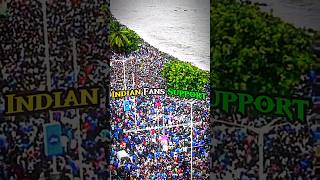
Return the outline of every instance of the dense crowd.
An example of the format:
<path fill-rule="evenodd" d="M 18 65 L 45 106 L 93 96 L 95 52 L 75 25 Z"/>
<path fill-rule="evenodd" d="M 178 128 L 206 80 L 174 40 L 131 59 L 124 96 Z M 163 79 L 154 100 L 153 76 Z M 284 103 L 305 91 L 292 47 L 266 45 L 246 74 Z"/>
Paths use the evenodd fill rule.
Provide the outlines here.
<path fill-rule="evenodd" d="M 259 166 L 263 165 L 263 175 L 268 179 L 317 179 L 314 166 L 315 160 L 314 132 L 311 128 L 317 124 L 309 118 L 318 113 L 311 110 L 314 107 L 307 111 L 307 118 L 306 122 L 300 122 L 290 123 L 286 120 L 276 117 L 269 116 L 249 117 L 241 117 L 240 115 L 228 116 L 221 114 L 214 109 L 212 118 L 213 120 L 212 126 L 213 144 L 211 151 L 211 160 L 212 158 L 211 171 L 212 175 L 217 179 L 261 179 L 261 174 L 259 174 Z M 316 75 L 301 76 L 302 83 L 297 87 L 297 95 L 305 97 L 310 97 L 314 96 L 313 92 Z M 259 152 L 259 146 L 263 147 L 263 152 Z M 261 158 L 259 160 L 259 153 L 262 153 Z M 260 135 L 263 139 L 258 139 Z"/>
<path fill-rule="evenodd" d="M 124 89 L 125 87 L 128 89 L 135 89 L 144 87 L 155 88 L 165 88 L 165 84 L 163 79 L 154 75 L 161 75 L 161 70 L 163 66 L 167 61 L 173 57 L 162 53 L 153 47 L 143 42 L 138 51 L 133 52 L 129 54 L 121 54 L 113 53 L 111 56 L 111 65 L 118 68 L 113 68 L 111 75 L 113 89 Z"/>
<path fill-rule="evenodd" d="M 225 126 L 221 126 L 219 123 L 215 123 L 216 128 L 213 131 L 213 149 L 211 150 L 212 164 L 211 164 L 215 179 L 248 179 L 252 178 L 254 179 L 258 179 L 258 157 L 259 157 L 257 137 L 249 131 L 245 129 L 237 128 L 233 128 Z"/>
<path fill-rule="evenodd" d="M 1 47 L 1 71 L 2 79 L 1 86 L 4 92 L 9 90 L 13 91 L 17 91 L 26 89 L 31 91 L 39 89 L 41 90 L 45 90 L 45 64 L 43 63 L 45 58 L 44 53 L 43 31 L 36 31 L 43 29 L 42 24 L 43 19 L 42 18 L 41 3 L 38 1 L 30 1 L 26 2 L 22 1 L 8 1 L 8 10 L 11 15 L 7 18 L 1 18 L 0 29 Z"/>
<path fill-rule="evenodd" d="M 62 89 L 73 87 L 89 87 L 95 85 L 102 86 L 101 98 L 103 103 L 107 103 L 109 71 L 108 67 L 107 28 L 107 12 L 103 12 L 103 6 L 108 6 L 110 2 L 101 0 L 95 1 L 86 0 L 54 1 L 50 0 L 43 4 L 41 0 L 13 1 L 7 1 L 8 16 L 0 19 L 0 66 L 1 72 L 0 77 L 1 97 L 8 92 L 26 92 Z M 64 110 L 47 113 L 35 113 L 28 115 L 20 115 L 13 117 L 3 117 L 5 99 L 1 99 L 0 126 L 0 179 L 43 179 L 51 176 L 55 168 L 60 175 L 60 179 L 78 179 L 82 176 L 86 179 L 106 179 L 108 175 L 108 132 L 110 126 L 108 121 L 106 105 L 94 108 L 82 108 L 78 110 Z M 53 167 L 53 159 L 44 155 L 43 125 L 52 122 L 58 122 L 62 129 L 61 141 L 64 154 L 57 156 L 56 161 L 57 166 Z M 48 40 L 46 45 L 45 23 L 47 26 L 47 34 Z M 49 60 L 50 71 L 46 68 Z M 49 71 L 50 79 L 46 79 Z"/>
<path fill-rule="evenodd" d="M 312 133 L 309 126 L 304 125 L 296 124 L 296 126 L 287 125 L 274 128 L 268 133 L 264 137 L 264 160 L 265 158 L 264 166 L 264 170 L 267 175 L 267 179 L 273 179 L 277 177 L 284 179 L 290 179 L 294 178 L 301 179 L 314 179 L 316 178 L 313 165 L 314 156 L 313 151 L 313 142 Z"/>
<path fill-rule="evenodd" d="M 191 179 L 191 166 L 193 171 L 193 178 L 200 179 L 209 179 L 209 162 L 208 164 L 210 138 L 208 126 L 209 114 L 208 110 L 209 106 L 208 101 L 195 101 L 192 107 L 188 100 L 171 97 L 164 95 L 153 95 L 145 96 L 141 95 L 136 97 L 127 97 L 111 99 L 111 108 L 113 143 L 112 144 L 111 163 L 114 176 L 126 175 L 138 179 Z M 171 57 L 160 52 L 156 49 L 143 42 L 139 50 L 128 55 L 114 54 L 111 59 L 112 71 L 111 84 L 111 88 L 115 90 L 134 89 L 145 87 L 154 88 L 165 88 L 164 79 L 160 76 L 162 67 Z M 124 101 L 129 102 L 130 106 L 129 110 L 126 110 Z M 191 128 L 191 107 L 192 111 L 193 126 Z M 125 151 L 125 156 L 118 156 Z"/>

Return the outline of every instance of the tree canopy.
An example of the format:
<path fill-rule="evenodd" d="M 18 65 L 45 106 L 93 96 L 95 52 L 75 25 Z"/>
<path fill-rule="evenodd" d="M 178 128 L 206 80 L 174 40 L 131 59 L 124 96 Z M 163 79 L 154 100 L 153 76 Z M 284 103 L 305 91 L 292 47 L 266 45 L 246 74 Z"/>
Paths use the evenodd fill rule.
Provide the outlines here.
<path fill-rule="evenodd" d="M 115 20 L 111 20 L 110 25 L 110 33 L 108 39 L 110 47 L 114 50 L 118 52 L 129 52 L 134 51 L 138 49 L 140 45 L 140 37 L 133 31 L 126 27 L 122 26 L 121 25 L 120 23 Z"/>
<path fill-rule="evenodd" d="M 253 93 L 264 93 L 284 95 L 292 93 L 294 89 L 300 82 L 300 78 L 310 67 L 314 62 L 314 58 L 311 49 L 312 38 L 308 35 L 302 29 L 296 28 L 292 25 L 284 22 L 279 18 L 275 17 L 268 13 L 262 12 L 257 6 L 247 4 L 234 0 L 214 0 L 211 6 L 211 59 L 210 63 L 211 69 L 211 84 L 212 88 L 249 91 Z"/>
<path fill-rule="evenodd" d="M 182 90 L 197 91 L 205 91 L 205 85 L 210 82 L 209 81 L 209 73 L 194 66 L 190 63 L 177 60 L 171 60 L 169 63 L 165 64 L 165 65 L 162 71 L 162 76 L 165 78 L 167 83 L 167 87 L 170 88 Z"/>

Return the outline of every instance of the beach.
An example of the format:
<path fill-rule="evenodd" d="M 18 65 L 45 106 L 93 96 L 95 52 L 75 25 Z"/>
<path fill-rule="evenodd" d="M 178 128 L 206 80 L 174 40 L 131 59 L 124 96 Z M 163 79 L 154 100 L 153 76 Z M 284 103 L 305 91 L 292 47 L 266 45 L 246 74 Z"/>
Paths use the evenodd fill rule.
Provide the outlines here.
<path fill-rule="evenodd" d="M 209 70 L 210 46 L 209 38 L 210 36 L 210 19 L 209 15 L 210 9 L 209 0 L 176 0 L 172 1 L 166 0 L 151 0 L 139 0 L 135 1 L 131 0 L 112 0 L 110 8 L 112 13 L 120 22 L 136 32 L 145 40 L 153 46 L 164 52 L 176 57 L 181 60 L 190 62 L 196 66 L 204 70 Z"/>

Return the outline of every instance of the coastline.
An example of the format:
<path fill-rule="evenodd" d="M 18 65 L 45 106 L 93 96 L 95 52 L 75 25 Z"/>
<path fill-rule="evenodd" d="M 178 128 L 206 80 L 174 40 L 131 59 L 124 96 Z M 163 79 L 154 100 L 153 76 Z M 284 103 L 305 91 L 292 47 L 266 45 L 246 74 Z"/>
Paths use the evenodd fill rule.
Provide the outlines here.
<path fill-rule="evenodd" d="M 132 54 L 138 53 L 142 50 L 141 48 L 145 47 L 151 50 L 153 50 L 159 52 L 163 58 L 169 60 L 165 62 L 165 64 L 171 61 L 172 60 L 177 60 L 180 62 L 189 63 L 194 67 L 198 68 L 199 70 L 204 71 L 210 73 L 210 71 L 209 70 L 205 70 L 201 69 L 193 64 L 193 63 L 186 61 L 184 61 L 170 54 L 164 52 L 160 50 L 160 49 L 153 46 L 142 38 L 137 32 L 131 29 L 125 25 L 120 22 L 119 20 L 114 17 L 112 17 L 112 20 L 117 21 L 121 26 L 129 29 L 133 31 L 138 34 L 140 42 L 140 47 L 136 50 L 132 52 L 126 54 L 124 53 L 119 53 L 111 50 L 111 53 L 114 54 L 120 55 L 124 57 L 127 57 L 131 55 Z"/>
<path fill-rule="evenodd" d="M 170 1 L 166 0 L 162 1 L 157 0 L 153 1 L 139 0 L 134 1 L 130 0 L 113 0 L 110 7 L 110 10 L 114 17 L 115 17 L 130 29 L 136 32 L 146 41 L 153 46 L 164 52 L 174 56 L 185 62 L 190 62 L 195 66 L 203 70 L 210 71 L 210 15 L 210 0 L 176 0 Z"/>

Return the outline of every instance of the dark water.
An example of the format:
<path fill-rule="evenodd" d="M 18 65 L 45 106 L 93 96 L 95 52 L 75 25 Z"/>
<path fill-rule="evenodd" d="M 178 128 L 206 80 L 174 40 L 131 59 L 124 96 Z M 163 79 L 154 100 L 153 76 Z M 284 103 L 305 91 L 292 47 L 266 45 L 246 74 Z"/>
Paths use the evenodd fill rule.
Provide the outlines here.
<path fill-rule="evenodd" d="M 320 0 L 250 0 L 253 2 L 258 2 L 267 4 L 267 6 L 261 8 L 265 11 L 269 11 L 273 8 L 273 14 L 281 18 L 287 22 L 294 24 L 295 26 L 302 27 L 311 28 L 315 30 L 320 30 Z"/>

